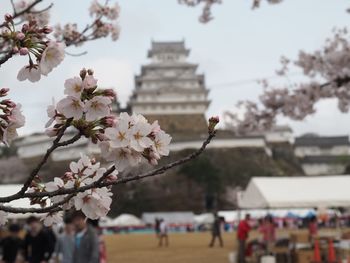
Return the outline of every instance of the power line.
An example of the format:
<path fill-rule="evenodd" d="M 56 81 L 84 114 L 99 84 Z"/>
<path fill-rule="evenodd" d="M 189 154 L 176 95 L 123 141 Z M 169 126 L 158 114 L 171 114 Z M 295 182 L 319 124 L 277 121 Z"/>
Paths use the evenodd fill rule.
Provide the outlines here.
<path fill-rule="evenodd" d="M 248 84 L 259 81 L 264 79 L 269 80 L 275 79 L 286 78 L 288 79 L 291 76 L 300 76 L 304 75 L 302 73 L 294 72 L 295 73 L 291 73 L 286 76 L 273 75 L 268 77 L 252 78 L 248 79 L 244 79 L 228 82 L 213 84 L 206 85 L 210 88 L 214 89 L 221 88 L 228 88 L 234 86 L 240 86 Z"/>

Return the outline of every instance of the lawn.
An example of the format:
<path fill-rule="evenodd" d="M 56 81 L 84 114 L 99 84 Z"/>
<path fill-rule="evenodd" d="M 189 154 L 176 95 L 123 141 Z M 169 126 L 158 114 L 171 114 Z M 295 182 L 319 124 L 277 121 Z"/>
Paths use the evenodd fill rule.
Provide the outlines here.
<path fill-rule="evenodd" d="M 133 263 L 214 263 L 212 262 L 224 263 L 228 262 L 228 253 L 233 250 L 235 241 L 235 233 L 224 234 L 224 248 L 217 247 L 209 248 L 208 246 L 210 239 L 210 233 L 188 233 L 184 234 L 172 234 L 169 236 L 170 246 L 161 248 L 157 247 L 157 241 L 154 234 L 133 234 L 111 235 L 105 236 L 108 254 L 108 262 Z"/>

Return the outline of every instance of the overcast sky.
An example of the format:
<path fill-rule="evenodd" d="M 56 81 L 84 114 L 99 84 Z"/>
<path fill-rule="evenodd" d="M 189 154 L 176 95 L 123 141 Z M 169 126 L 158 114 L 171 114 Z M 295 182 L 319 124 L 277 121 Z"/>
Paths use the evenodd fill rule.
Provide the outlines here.
<path fill-rule="evenodd" d="M 122 29 L 120 38 L 116 43 L 106 38 L 85 45 L 79 48 L 68 48 L 71 53 L 88 51 L 87 55 L 80 57 L 67 57 L 61 65 L 39 83 L 19 82 L 16 79 L 17 72 L 26 62 L 23 57 L 16 57 L 1 67 L 0 74 L 0 87 L 11 87 L 11 98 L 22 104 L 28 125 L 20 130 L 23 135 L 42 130 L 46 120 L 46 107 L 54 96 L 58 101 L 63 95 L 63 84 L 65 79 L 77 75 L 82 67 L 93 68 L 101 86 L 115 88 L 121 102 L 125 104 L 133 88 L 133 76 L 139 73 L 141 65 L 147 63 L 146 53 L 150 46 L 151 40 L 171 41 L 185 39 L 187 47 L 191 49 L 190 61 L 199 64 L 199 73 L 204 73 L 212 102 L 207 115 L 218 115 L 234 106 L 237 101 L 247 99 L 256 99 L 263 89 L 253 80 L 273 76 L 278 67 L 281 54 L 294 59 L 300 49 L 311 51 L 320 47 L 326 38 L 331 35 L 331 31 L 334 26 L 344 27 L 348 25 L 350 17 L 345 11 L 350 5 L 347 0 L 286 0 L 281 4 L 272 6 L 264 3 L 260 9 L 251 11 L 251 1 L 243 0 L 223 0 L 224 4 L 215 6 L 213 12 L 215 19 L 206 25 L 199 23 L 198 18 L 201 8 L 194 9 L 178 5 L 176 0 L 120 0 L 121 12 L 120 24 Z M 311 132 L 327 135 L 340 134 L 348 134 L 350 130 L 350 114 L 340 114 L 334 100 L 328 100 L 317 104 L 317 113 L 302 122 L 293 122 L 281 119 L 281 124 L 290 124 L 296 134 Z M 52 11 L 52 24 L 63 22 L 77 22 L 82 27 L 89 22 L 88 9 L 89 1 L 78 0 L 70 1 L 56 1 Z M 0 0 L 0 12 L 1 16 L 10 7 L 7 0 Z M 275 80 L 281 83 L 298 79 L 298 75 L 293 74 L 287 79 Z M 229 85 L 221 84 L 233 83 Z"/>

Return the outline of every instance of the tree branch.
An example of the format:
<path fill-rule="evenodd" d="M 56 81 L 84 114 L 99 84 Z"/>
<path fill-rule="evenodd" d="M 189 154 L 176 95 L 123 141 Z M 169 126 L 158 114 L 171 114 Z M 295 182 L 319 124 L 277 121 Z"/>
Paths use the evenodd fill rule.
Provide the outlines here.
<path fill-rule="evenodd" d="M 178 166 L 187 162 L 197 157 L 205 150 L 207 146 L 215 136 L 215 131 L 210 132 L 207 138 L 199 149 L 187 156 L 174 162 L 168 164 L 157 169 L 152 170 L 142 174 L 128 177 L 121 178 L 114 181 L 104 181 L 115 169 L 114 165 L 108 169 L 99 180 L 89 185 L 77 188 L 62 188 L 58 190 L 50 192 L 35 192 L 27 193 L 23 194 L 22 198 L 40 198 L 57 196 L 64 195 L 76 195 L 77 193 L 96 188 L 106 187 L 120 184 L 124 184 L 133 181 L 135 181 L 161 174 L 174 167 Z M 8 207 L 4 208 L 6 212 L 17 213 L 33 212 L 34 213 L 44 213 L 49 212 L 53 209 L 63 204 L 61 202 L 58 206 L 56 202 L 55 207 L 45 208 L 32 208 L 23 210 L 22 208 L 11 209 L 11 212 Z M 0 210 L 4 210 L 2 208 L 0 205 Z"/>
<path fill-rule="evenodd" d="M 69 145 L 77 141 L 81 138 L 81 134 L 80 133 L 76 135 L 67 141 L 61 142 L 60 141 L 64 134 L 66 130 L 70 125 L 72 121 L 72 119 L 68 119 L 65 124 L 61 129 L 58 134 L 56 138 L 53 142 L 51 147 L 48 149 L 46 153 L 38 164 L 32 171 L 20 191 L 15 194 L 5 197 L 0 197 L 0 201 L 1 203 L 8 202 L 25 197 L 24 195 L 26 191 L 27 191 L 35 177 L 36 177 L 43 166 L 47 161 L 52 152 L 58 148 L 61 147 Z"/>

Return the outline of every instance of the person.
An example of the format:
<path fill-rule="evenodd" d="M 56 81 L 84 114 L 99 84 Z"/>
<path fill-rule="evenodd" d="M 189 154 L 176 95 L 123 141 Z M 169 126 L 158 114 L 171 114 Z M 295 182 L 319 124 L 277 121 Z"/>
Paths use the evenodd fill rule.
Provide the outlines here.
<path fill-rule="evenodd" d="M 72 216 L 73 223 L 75 227 L 76 234 L 75 235 L 75 241 L 73 259 L 73 263 L 99 263 L 100 258 L 99 257 L 99 239 L 97 234 L 93 227 L 88 224 L 85 215 L 80 211 L 75 211 Z"/>
<path fill-rule="evenodd" d="M 25 237 L 23 250 L 25 261 L 29 263 L 47 263 L 51 257 L 52 251 L 51 246 L 52 248 L 52 240 L 48 234 L 43 228 L 42 224 L 38 218 L 32 216 L 27 219 L 27 223 L 29 228 L 29 230 Z"/>
<path fill-rule="evenodd" d="M 64 263 L 74 263 L 73 260 L 74 248 L 75 242 L 75 238 L 74 233 L 75 235 L 74 226 L 71 219 L 72 218 L 67 217 L 64 221 L 65 225 L 64 226 L 64 231 L 58 238 L 55 249 L 55 253 L 57 262 Z"/>
<path fill-rule="evenodd" d="M 267 253 L 270 253 L 276 237 L 275 232 L 275 225 L 273 219 L 274 218 L 270 215 L 267 215 L 263 221 L 260 227 L 260 233 L 262 234 L 263 238 L 263 242 Z"/>
<path fill-rule="evenodd" d="M 238 263 L 245 263 L 245 253 L 246 241 L 248 237 L 250 229 L 251 229 L 250 224 L 250 214 L 246 214 L 245 219 L 240 221 L 237 231 L 238 249 Z"/>
<path fill-rule="evenodd" d="M 11 224 L 9 227 L 9 236 L 5 237 L 0 243 L 0 247 L 2 256 L 2 260 L 0 260 L 1 263 L 12 263 L 16 262 L 16 260 L 19 254 L 19 252 L 22 246 L 22 241 L 19 236 L 20 228 L 21 227 L 17 224 Z"/>
<path fill-rule="evenodd" d="M 313 215 L 310 219 L 310 221 L 308 225 L 309 235 L 309 241 L 312 242 L 317 235 L 318 233 L 318 226 L 317 219 L 315 215 Z"/>
<path fill-rule="evenodd" d="M 214 220 L 212 227 L 212 237 L 211 241 L 209 245 L 209 247 L 213 247 L 215 242 L 216 238 L 218 238 L 220 246 L 221 247 L 223 247 L 223 240 L 221 234 L 221 225 L 222 221 L 220 217 L 219 217 L 217 213 L 215 213 Z"/>
<path fill-rule="evenodd" d="M 160 230 L 159 235 L 159 247 L 162 247 L 163 245 L 163 238 L 165 241 L 165 246 L 167 247 L 169 245 L 168 236 L 168 228 L 166 223 L 164 219 L 160 219 L 159 232 Z"/>
<path fill-rule="evenodd" d="M 155 218 L 155 229 L 156 237 L 159 238 L 160 236 L 160 220 L 157 218 Z"/>
<path fill-rule="evenodd" d="M 105 242 L 103 238 L 101 229 L 99 227 L 99 220 L 93 220 L 89 219 L 88 222 L 95 230 L 98 236 L 99 240 L 99 263 L 106 263 L 107 261 L 107 251 Z"/>

